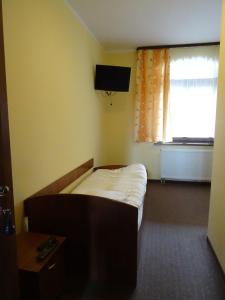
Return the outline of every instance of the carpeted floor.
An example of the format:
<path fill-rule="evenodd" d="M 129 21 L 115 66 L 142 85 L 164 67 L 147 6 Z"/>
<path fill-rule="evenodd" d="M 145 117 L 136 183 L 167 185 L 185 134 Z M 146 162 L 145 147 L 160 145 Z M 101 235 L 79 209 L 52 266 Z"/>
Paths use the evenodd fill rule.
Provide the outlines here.
<path fill-rule="evenodd" d="M 147 196 L 145 202 L 143 223 L 142 226 L 143 234 L 141 248 L 140 262 L 138 272 L 138 283 L 136 289 L 132 290 L 128 288 L 119 286 L 102 286 L 91 282 L 85 286 L 77 286 L 73 284 L 68 284 L 63 295 L 62 300 L 136 300 L 225 300 L 225 283 L 223 275 L 210 249 L 206 239 L 207 235 L 207 225 L 210 189 L 209 185 L 190 183 L 170 183 L 162 184 L 158 182 L 152 182 L 148 185 Z"/>

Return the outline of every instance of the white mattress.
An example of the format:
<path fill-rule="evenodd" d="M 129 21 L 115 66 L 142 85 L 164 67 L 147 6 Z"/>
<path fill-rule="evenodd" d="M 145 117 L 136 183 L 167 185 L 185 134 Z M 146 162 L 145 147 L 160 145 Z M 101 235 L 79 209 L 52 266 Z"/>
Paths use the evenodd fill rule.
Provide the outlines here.
<path fill-rule="evenodd" d="M 133 164 L 126 167 L 114 170 L 100 169 L 94 172 L 75 188 L 71 193 L 78 194 L 82 194 L 99 196 L 108 198 L 114 200 L 129 204 L 138 208 L 138 228 L 140 227 L 142 216 L 143 205 L 144 197 L 146 190 L 147 178 L 147 174 L 144 165 L 140 164 Z"/>

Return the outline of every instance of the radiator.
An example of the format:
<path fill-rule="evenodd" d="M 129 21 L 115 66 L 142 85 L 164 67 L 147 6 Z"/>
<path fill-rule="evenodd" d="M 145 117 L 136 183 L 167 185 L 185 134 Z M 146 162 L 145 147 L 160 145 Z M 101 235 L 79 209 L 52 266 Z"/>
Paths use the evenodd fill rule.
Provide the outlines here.
<path fill-rule="evenodd" d="M 213 150 L 177 149 L 161 149 L 160 156 L 160 171 L 161 181 L 165 181 L 166 179 L 170 180 L 193 181 L 211 181 L 212 163 L 212 156 Z"/>

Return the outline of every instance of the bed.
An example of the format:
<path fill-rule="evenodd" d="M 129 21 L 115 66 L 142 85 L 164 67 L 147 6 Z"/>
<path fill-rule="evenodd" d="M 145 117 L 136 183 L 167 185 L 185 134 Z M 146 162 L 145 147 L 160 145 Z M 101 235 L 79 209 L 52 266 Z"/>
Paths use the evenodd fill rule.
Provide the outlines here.
<path fill-rule="evenodd" d="M 27 199 L 24 202 L 25 215 L 28 219 L 28 223 L 29 231 L 50 234 L 66 236 L 67 240 L 65 250 L 66 273 L 70 278 L 73 277 L 80 280 L 88 279 L 115 282 L 121 282 L 136 285 L 138 260 L 138 252 L 141 236 L 141 222 L 147 178 L 145 169 L 141 166 L 142 171 L 131 178 L 132 183 L 128 188 L 127 183 L 128 178 L 127 173 L 132 172 L 135 166 L 106 166 L 95 168 L 93 174 L 89 176 L 74 189 L 70 193 L 62 194 L 59 192 L 89 170 L 93 169 L 93 158 Z M 102 186 L 99 186 L 99 182 L 107 187 L 109 192 L 102 194 Z M 123 181 L 119 183 L 114 179 L 119 176 L 123 177 Z M 138 190 L 140 199 L 139 203 L 134 196 Z M 124 191 L 128 192 L 124 198 Z"/>

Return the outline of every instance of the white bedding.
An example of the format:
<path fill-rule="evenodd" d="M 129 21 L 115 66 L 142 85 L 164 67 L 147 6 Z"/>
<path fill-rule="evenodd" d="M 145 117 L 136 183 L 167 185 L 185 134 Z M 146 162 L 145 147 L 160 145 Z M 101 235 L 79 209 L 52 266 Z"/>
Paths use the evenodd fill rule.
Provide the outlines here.
<path fill-rule="evenodd" d="M 147 174 L 144 165 L 140 164 L 133 164 L 126 167 L 118 169 L 112 170 L 104 169 L 100 169 L 94 172 L 75 188 L 71 193 L 78 194 L 82 194 L 99 196 L 104 197 L 125 203 L 134 206 L 138 208 L 138 228 L 140 227 L 142 216 L 143 205 L 144 197 L 146 190 L 147 178 Z"/>

